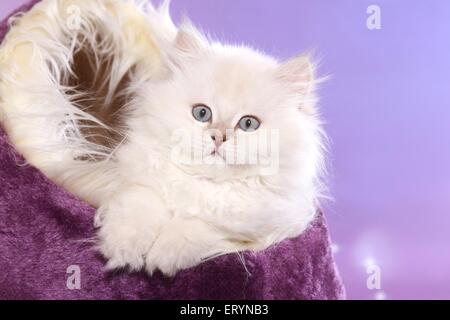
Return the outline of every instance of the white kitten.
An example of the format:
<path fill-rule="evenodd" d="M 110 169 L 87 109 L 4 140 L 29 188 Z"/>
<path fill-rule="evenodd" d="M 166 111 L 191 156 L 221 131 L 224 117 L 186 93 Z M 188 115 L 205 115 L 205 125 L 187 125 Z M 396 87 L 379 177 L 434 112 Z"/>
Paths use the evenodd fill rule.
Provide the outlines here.
<path fill-rule="evenodd" d="M 203 259 L 220 254 L 246 249 L 258 250 L 289 237 L 299 235 L 314 217 L 317 207 L 319 175 L 322 158 L 320 125 L 313 111 L 311 95 L 313 80 L 312 67 L 306 57 L 299 57 L 281 65 L 271 58 L 244 47 L 233 47 L 209 42 L 190 26 L 183 26 L 178 32 L 173 49 L 168 55 L 170 72 L 165 80 L 147 83 L 140 88 L 127 123 L 129 130 L 126 141 L 117 152 L 117 163 L 121 184 L 110 199 L 103 202 L 99 210 L 101 216 L 100 245 L 102 251 L 109 260 L 109 267 L 121 267 L 127 265 L 135 269 L 145 266 L 150 273 L 157 268 L 170 276 L 180 269 L 196 265 Z M 245 164 L 252 151 L 257 163 Z M 260 141 L 266 141 L 265 148 L 252 148 L 247 146 L 257 146 Z M 245 154 L 237 165 L 239 149 Z"/>
<path fill-rule="evenodd" d="M 145 76 L 147 69 L 136 70 L 131 78 L 128 90 L 133 92 L 132 101 L 127 104 L 122 126 L 126 137 L 105 160 L 96 162 L 71 159 L 43 169 L 47 174 L 73 192 L 98 207 L 96 224 L 99 228 L 99 248 L 108 261 L 108 268 L 129 267 L 135 271 L 145 267 L 150 274 L 157 269 L 168 275 L 173 275 L 179 270 L 193 266 L 210 257 L 242 250 L 261 250 L 286 238 L 300 235 L 315 217 L 321 185 L 320 181 L 323 161 L 322 132 L 315 108 L 313 66 L 307 57 L 301 56 L 284 63 L 248 48 L 224 45 L 209 41 L 192 26 L 186 23 L 177 30 L 166 15 L 163 19 L 154 13 L 149 16 L 148 23 L 163 54 L 162 67 L 157 77 Z M 31 150 L 21 147 L 25 154 L 32 156 Z"/>

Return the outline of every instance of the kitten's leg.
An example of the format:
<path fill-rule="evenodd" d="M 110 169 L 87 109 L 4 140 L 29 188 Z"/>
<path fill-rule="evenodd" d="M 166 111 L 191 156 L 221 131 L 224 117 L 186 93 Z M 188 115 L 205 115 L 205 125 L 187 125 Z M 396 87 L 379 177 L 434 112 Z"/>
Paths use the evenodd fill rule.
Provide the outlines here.
<path fill-rule="evenodd" d="M 148 253 L 146 259 L 146 269 L 151 275 L 157 268 L 166 275 L 172 276 L 179 270 L 195 266 L 205 259 L 211 257 L 228 252 L 234 251 L 231 243 L 227 241 L 221 232 L 201 220 L 194 218 L 174 218 L 164 227 Z"/>
<path fill-rule="evenodd" d="M 102 254 L 108 259 L 107 268 L 110 269 L 128 267 L 132 270 L 139 270 L 144 266 L 145 256 L 152 246 L 163 224 L 167 223 L 169 215 L 162 200 L 150 189 L 139 186 L 129 186 L 118 190 L 111 198 L 98 209 L 95 221 L 97 227 L 100 227 L 98 234 L 99 238 L 99 248 Z"/>

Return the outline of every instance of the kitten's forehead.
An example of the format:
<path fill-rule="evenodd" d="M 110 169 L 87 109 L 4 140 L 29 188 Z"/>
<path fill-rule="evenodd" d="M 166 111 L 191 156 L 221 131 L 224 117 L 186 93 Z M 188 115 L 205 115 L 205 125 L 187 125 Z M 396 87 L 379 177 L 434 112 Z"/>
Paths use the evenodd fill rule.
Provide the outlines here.
<path fill-rule="evenodd" d="M 237 85 L 256 83 L 271 76 L 278 65 L 276 61 L 269 57 L 245 48 L 226 48 L 224 49 L 218 50 L 209 57 L 211 58 L 205 61 L 205 62 L 210 64 L 216 81 L 217 83 L 226 82 L 224 80 L 229 80 L 228 83 L 232 82 Z"/>
<path fill-rule="evenodd" d="M 217 104 L 218 114 L 222 121 L 232 121 L 238 112 L 245 113 L 261 103 L 261 100 L 267 99 L 263 96 L 268 95 L 274 80 L 273 74 L 277 66 L 277 62 L 270 58 L 247 49 L 233 49 L 230 51 L 225 50 L 211 57 L 206 63 L 210 69 L 210 72 L 208 81 L 212 89 L 213 101 Z"/>

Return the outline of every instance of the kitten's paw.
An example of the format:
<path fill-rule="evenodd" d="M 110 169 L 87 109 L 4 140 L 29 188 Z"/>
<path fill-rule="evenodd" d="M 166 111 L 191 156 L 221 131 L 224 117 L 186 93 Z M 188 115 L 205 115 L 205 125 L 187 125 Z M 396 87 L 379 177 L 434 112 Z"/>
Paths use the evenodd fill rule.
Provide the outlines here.
<path fill-rule="evenodd" d="M 99 242 L 98 243 L 98 248 L 102 254 L 107 260 L 106 268 L 109 270 L 128 267 L 131 271 L 137 271 L 143 269 L 145 262 L 145 255 L 150 249 L 156 237 L 157 232 L 149 222 L 140 220 L 133 216 L 120 213 L 108 212 L 105 215 L 98 233 Z"/>
<path fill-rule="evenodd" d="M 147 254 L 146 259 L 146 270 L 152 275 L 154 271 L 159 270 L 166 276 L 174 276 L 178 271 L 199 265 L 205 259 L 219 253 L 213 249 L 216 239 L 217 234 L 212 234 L 211 231 L 200 223 L 194 222 L 187 220 L 180 220 L 175 223 L 171 223 L 164 228 Z"/>
<path fill-rule="evenodd" d="M 146 269 L 150 274 L 159 269 L 165 276 L 173 276 L 180 270 L 195 266 L 201 262 L 202 258 L 202 252 L 201 248 L 183 238 L 181 234 L 175 231 L 165 231 L 157 240 L 147 255 L 146 260 Z"/>
<path fill-rule="evenodd" d="M 118 226 L 114 228 L 110 228 L 103 226 L 99 236 L 100 240 L 98 246 L 101 253 L 107 260 L 106 268 L 109 270 L 128 267 L 131 271 L 137 271 L 143 268 L 145 261 L 145 255 L 152 243 L 147 238 L 142 236 L 135 229 L 125 226 Z"/>
<path fill-rule="evenodd" d="M 100 227 L 98 234 L 99 241 L 98 246 L 99 250 L 108 261 L 106 267 L 110 269 L 129 267 L 133 272 L 143 268 L 145 263 L 145 256 L 152 246 L 155 239 L 161 226 L 167 218 L 164 217 L 166 213 L 163 205 L 159 198 L 154 195 L 151 190 L 138 186 L 130 186 L 117 192 L 111 199 L 97 210 L 97 214 L 94 221 L 96 227 Z"/>

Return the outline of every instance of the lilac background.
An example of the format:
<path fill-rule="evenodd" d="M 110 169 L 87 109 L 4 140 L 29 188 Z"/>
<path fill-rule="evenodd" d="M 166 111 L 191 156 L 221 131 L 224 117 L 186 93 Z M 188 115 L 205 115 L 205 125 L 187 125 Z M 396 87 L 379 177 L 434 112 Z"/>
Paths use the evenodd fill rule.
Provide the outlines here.
<path fill-rule="evenodd" d="M 450 299 L 450 33 L 450 0 L 424 1 L 390 0 L 315 0 L 173 0 L 173 12 L 178 19 L 184 12 L 196 23 L 222 40 L 248 43 L 283 59 L 312 48 L 322 60 L 320 74 L 330 74 L 334 77 L 320 89 L 321 107 L 327 124 L 326 128 L 332 142 L 331 171 L 331 192 L 335 200 L 327 205 L 327 214 L 336 250 L 335 256 L 350 298 L 369 299 L 379 298 L 396 299 Z M 371 4 L 380 5 L 382 12 L 382 29 L 370 31 L 366 26 L 366 8 Z M 381 290 L 369 290 L 366 285 L 366 264 L 377 264 L 381 270 Z M 26 0 L 2 0 L 0 4 L 0 19 Z"/>

